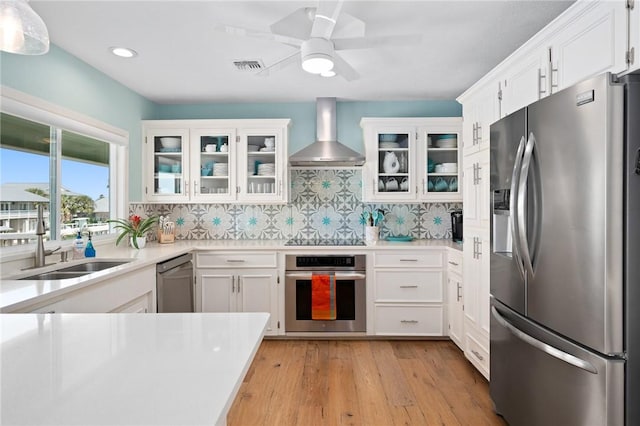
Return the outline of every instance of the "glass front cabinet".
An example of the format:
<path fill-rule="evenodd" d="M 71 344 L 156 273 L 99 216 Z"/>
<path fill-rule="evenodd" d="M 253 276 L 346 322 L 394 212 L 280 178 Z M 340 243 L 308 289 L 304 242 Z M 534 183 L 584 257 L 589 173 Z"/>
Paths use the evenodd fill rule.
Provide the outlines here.
<path fill-rule="evenodd" d="M 278 119 L 274 120 L 194 120 L 144 121 L 145 146 L 144 195 L 148 202 L 237 202 L 287 203 L 286 164 L 289 120 Z"/>
<path fill-rule="evenodd" d="M 462 174 L 461 159 L 461 151 L 458 143 L 461 139 L 462 119 L 458 117 L 448 118 L 363 118 L 361 124 L 364 133 L 366 160 L 363 172 L 364 200 L 370 202 L 395 202 L 462 201 L 461 179 Z"/>

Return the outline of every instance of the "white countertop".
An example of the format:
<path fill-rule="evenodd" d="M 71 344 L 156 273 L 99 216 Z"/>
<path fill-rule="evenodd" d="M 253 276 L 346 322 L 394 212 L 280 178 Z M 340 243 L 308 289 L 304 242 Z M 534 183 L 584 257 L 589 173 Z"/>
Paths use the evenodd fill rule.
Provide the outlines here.
<path fill-rule="evenodd" d="M 225 424 L 227 414 L 262 339 L 269 315 L 265 313 L 191 313 L 187 314 L 44 314 L 0 315 L 1 424 L 63 425 L 198 425 Z"/>
<path fill-rule="evenodd" d="M 117 247 L 113 244 L 96 246 L 97 259 L 133 259 L 133 261 L 117 267 L 76 278 L 61 280 L 21 280 L 11 279 L 15 276 L 26 276 L 58 268 L 59 264 L 20 273 L 12 274 L 0 280 L 0 312 L 12 312 L 37 303 L 110 279 L 143 267 L 152 265 L 185 253 L 201 250 L 277 251 L 287 253 L 330 253 L 345 252 L 357 254 L 371 252 L 377 250 L 388 250 L 441 249 L 445 247 L 462 250 L 462 245 L 449 240 L 431 240 L 415 240 L 411 242 L 398 242 L 378 241 L 362 246 L 285 246 L 285 240 L 184 240 L 169 244 L 148 243 L 144 249 L 139 250 L 130 248 L 123 245 Z M 68 262 L 65 266 L 73 266 L 73 262 Z"/>

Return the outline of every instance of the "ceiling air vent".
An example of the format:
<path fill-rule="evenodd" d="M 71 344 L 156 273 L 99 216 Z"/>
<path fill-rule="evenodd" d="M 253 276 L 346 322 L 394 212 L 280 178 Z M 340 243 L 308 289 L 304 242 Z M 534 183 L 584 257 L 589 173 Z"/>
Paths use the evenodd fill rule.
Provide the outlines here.
<path fill-rule="evenodd" d="M 237 70 L 242 71 L 259 71 L 264 69 L 264 65 L 261 60 L 240 60 L 233 62 Z"/>

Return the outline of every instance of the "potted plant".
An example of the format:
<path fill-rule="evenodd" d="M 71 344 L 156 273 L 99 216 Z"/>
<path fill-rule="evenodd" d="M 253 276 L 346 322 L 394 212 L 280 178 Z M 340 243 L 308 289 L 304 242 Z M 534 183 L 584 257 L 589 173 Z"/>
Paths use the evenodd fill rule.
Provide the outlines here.
<path fill-rule="evenodd" d="M 142 248 L 146 245 L 146 233 L 149 232 L 158 221 L 158 216 L 151 216 L 144 219 L 137 215 L 132 215 L 128 220 L 120 219 L 109 220 L 108 222 L 115 223 L 115 228 L 122 230 L 116 241 L 117 246 L 125 236 L 129 236 L 131 245 L 137 249 Z"/>

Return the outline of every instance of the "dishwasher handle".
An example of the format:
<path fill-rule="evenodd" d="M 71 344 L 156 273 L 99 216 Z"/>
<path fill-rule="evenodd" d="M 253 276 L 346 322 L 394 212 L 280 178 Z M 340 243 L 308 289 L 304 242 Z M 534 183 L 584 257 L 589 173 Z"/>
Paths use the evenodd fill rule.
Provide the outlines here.
<path fill-rule="evenodd" d="M 182 255 L 168 260 L 157 264 L 156 268 L 156 272 L 160 274 L 164 273 L 174 268 L 183 264 L 191 261 L 193 256 L 190 252 L 186 254 Z"/>

